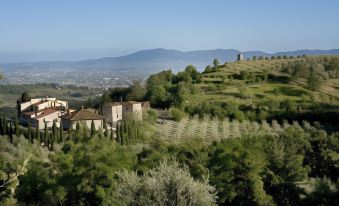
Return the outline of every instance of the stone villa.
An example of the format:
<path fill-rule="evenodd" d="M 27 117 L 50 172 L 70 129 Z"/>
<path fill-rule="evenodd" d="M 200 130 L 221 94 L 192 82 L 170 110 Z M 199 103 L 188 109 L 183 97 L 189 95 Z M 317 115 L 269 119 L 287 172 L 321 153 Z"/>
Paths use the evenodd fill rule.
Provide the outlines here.
<path fill-rule="evenodd" d="M 103 115 L 105 118 L 107 123 L 111 124 L 114 127 L 118 121 L 128 116 L 138 119 L 138 120 L 142 120 L 142 114 L 143 110 L 142 103 L 140 102 L 132 101 L 129 101 L 125 102 L 111 102 L 107 103 L 102 107 L 102 111 Z"/>
<path fill-rule="evenodd" d="M 55 121 L 59 128 L 61 122 L 64 129 L 76 129 L 77 122 L 84 124 L 89 128 L 91 128 L 92 121 L 94 122 L 96 129 L 102 128 L 104 120 L 113 127 L 115 127 L 117 122 L 127 117 L 132 117 L 139 120 L 142 120 L 142 112 L 150 108 L 149 102 L 138 102 L 134 101 L 118 102 L 110 102 L 105 104 L 102 108 L 102 115 L 98 114 L 97 110 L 89 108 L 85 109 L 83 108 L 79 111 L 69 109 L 68 102 L 59 100 L 55 98 L 37 98 L 20 104 L 20 121 L 26 124 L 29 124 L 34 127 L 39 127 L 39 129 L 44 129 L 46 124 L 49 129 Z"/>
<path fill-rule="evenodd" d="M 77 122 L 78 122 L 83 125 L 83 124 L 87 126 L 87 128 L 91 128 L 92 121 L 93 121 L 96 129 L 97 130 L 101 128 L 103 128 L 103 123 L 104 117 L 100 115 L 95 113 L 88 109 L 82 109 L 79 111 L 67 112 L 66 114 L 60 117 L 64 129 L 68 129 L 73 128 L 71 129 L 76 129 L 76 126 Z"/>
<path fill-rule="evenodd" d="M 36 128 L 38 125 L 41 130 L 47 125 L 47 127 L 52 127 L 54 120 L 59 127 L 60 123 L 60 116 L 63 115 L 68 108 L 68 102 L 46 97 L 47 98 L 39 98 L 31 99 L 30 101 L 26 102 L 20 104 L 20 115 L 19 119 L 24 123 L 29 124 Z"/>

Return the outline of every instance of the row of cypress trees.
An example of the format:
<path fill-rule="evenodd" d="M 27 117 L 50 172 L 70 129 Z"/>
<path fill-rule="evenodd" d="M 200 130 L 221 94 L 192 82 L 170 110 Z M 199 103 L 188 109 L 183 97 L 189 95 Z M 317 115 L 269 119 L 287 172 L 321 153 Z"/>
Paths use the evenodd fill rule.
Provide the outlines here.
<path fill-rule="evenodd" d="M 22 131 L 20 131 L 20 128 L 17 119 L 13 122 L 12 121 L 8 121 L 7 117 L 4 114 L 1 118 L 0 116 L 0 135 L 6 135 L 10 138 L 10 142 L 12 142 L 13 138 L 14 135 L 19 136 Z"/>
<path fill-rule="evenodd" d="M 103 129 L 101 126 L 97 131 L 95 124 L 93 120 L 92 120 L 90 129 L 88 129 L 87 125 L 84 123 L 77 122 L 75 130 L 73 129 L 69 129 L 68 131 L 68 135 L 67 139 L 71 139 L 75 141 L 85 140 L 96 136 L 100 139 L 105 138 L 110 138 L 112 141 L 114 138 L 114 134 L 113 130 L 109 131 L 105 120 L 103 123 Z"/>
<path fill-rule="evenodd" d="M 18 137 L 22 135 L 32 143 L 36 141 L 41 145 L 47 146 L 48 149 L 53 150 L 53 146 L 55 142 L 60 143 L 66 140 L 73 139 L 71 140 L 77 141 L 90 138 L 96 136 L 101 139 L 102 138 L 110 138 L 112 141 L 114 138 L 114 133 L 113 128 L 109 131 L 105 120 L 103 124 L 103 128 L 96 130 L 95 124 L 92 119 L 90 131 L 86 124 L 81 124 L 77 121 L 76 129 L 69 129 L 67 133 L 64 131 L 62 123 L 60 123 L 60 127 L 57 127 L 55 120 L 51 128 L 47 128 L 47 122 L 45 122 L 45 126 L 43 131 L 40 130 L 38 125 L 34 128 L 30 124 L 25 128 L 20 126 L 17 119 L 13 122 L 8 120 L 4 114 L 0 119 L 0 135 L 9 136 L 11 143 L 14 135 Z M 139 127 L 138 122 L 132 119 L 125 119 L 117 123 L 116 134 L 116 140 L 118 144 L 125 145 L 131 144 L 137 142 L 143 138 L 143 134 Z"/>
<path fill-rule="evenodd" d="M 116 139 L 117 143 L 118 143 L 122 145 L 127 145 L 138 142 L 139 141 L 143 138 L 143 134 L 138 124 L 140 124 L 138 122 L 132 119 L 123 119 L 122 121 L 118 122 L 116 129 L 116 133 L 117 137 Z"/>

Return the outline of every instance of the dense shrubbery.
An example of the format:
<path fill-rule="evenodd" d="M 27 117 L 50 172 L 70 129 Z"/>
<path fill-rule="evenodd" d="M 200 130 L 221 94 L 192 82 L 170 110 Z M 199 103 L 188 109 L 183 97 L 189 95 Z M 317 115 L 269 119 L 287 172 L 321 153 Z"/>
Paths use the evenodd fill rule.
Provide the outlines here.
<path fill-rule="evenodd" d="M 90 135 L 90 131 L 86 131 L 88 135 L 77 139 L 70 139 L 61 143 L 55 143 L 53 151 L 48 150 L 31 143 L 23 137 L 10 136 L 1 136 L 0 171 L 1 201 L 7 204 L 14 204 L 16 200 L 21 204 L 32 205 L 130 205 L 137 203 L 147 206 L 150 202 L 157 202 L 162 205 L 176 200 L 184 205 L 213 205 L 215 200 L 220 205 L 311 205 L 313 200 L 320 204 L 329 205 L 335 205 L 338 201 L 338 192 L 334 185 L 339 184 L 338 180 L 339 168 L 338 162 L 339 150 L 339 133 L 329 135 L 324 131 L 308 126 L 305 122 L 303 130 L 299 127 L 289 127 L 276 135 L 260 134 L 253 134 L 239 138 L 230 138 L 208 145 L 200 139 L 190 139 L 179 144 L 164 142 L 158 139 L 148 140 L 140 140 L 142 144 L 120 145 L 108 137 L 101 137 L 99 132 Z M 165 163 L 163 159 L 172 159 L 179 163 Z M 214 187 L 218 198 L 214 199 Z M 179 189 L 183 193 L 174 193 Z M 12 189 L 16 194 L 10 193 Z M 188 190 L 187 184 L 191 185 Z"/>
<path fill-rule="evenodd" d="M 174 120 L 178 122 L 182 120 L 186 115 L 184 112 L 177 108 L 170 108 L 169 113 L 170 111 L 170 117 L 174 119 Z"/>

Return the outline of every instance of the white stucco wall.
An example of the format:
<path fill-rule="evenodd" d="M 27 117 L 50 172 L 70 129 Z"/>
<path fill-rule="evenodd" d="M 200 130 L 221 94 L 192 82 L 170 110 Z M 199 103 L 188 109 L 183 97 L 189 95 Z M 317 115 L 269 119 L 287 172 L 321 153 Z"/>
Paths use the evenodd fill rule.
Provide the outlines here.
<path fill-rule="evenodd" d="M 86 125 L 89 130 L 91 127 L 92 120 L 87 120 L 75 121 L 71 121 L 66 119 L 62 119 L 62 124 L 64 129 L 70 129 L 68 128 L 76 129 L 76 125 L 78 121 L 81 125 Z M 93 119 L 96 130 L 100 130 L 98 129 L 103 128 L 103 120 L 94 120 Z"/>
<path fill-rule="evenodd" d="M 104 106 L 102 110 L 103 115 L 105 118 L 107 123 L 113 124 L 114 123 L 122 119 L 122 105 L 119 105 L 115 106 Z"/>

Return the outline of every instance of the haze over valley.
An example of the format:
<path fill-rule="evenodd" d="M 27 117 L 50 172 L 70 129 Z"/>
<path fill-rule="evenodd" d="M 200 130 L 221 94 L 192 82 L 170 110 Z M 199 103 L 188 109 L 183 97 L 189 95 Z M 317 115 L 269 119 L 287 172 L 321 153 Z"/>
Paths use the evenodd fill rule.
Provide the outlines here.
<path fill-rule="evenodd" d="M 251 59 L 255 56 L 260 57 L 282 56 L 321 55 L 334 55 L 339 54 L 339 49 L 327 50 L 302 50 L 271 53 L 260 51 L 246 51 L 242 52 L 238 50 L 232 49 L 199 50 L 195 51 L 184 52 L 177 50 L 163 49 L 159 48 L 157 49 L 142 50 L 124 56 L 116 57 L 106 57 L 95 59 L 91 59 L 79 61 L 54 61 L 34 62 L 0 63 L 0 69 L 7 74 L 1 84 L 23 84 L 46 83 L 56 83 L 61 85 L 70 84 L 81 86 L 100 87 L 104 88 L 115 87 L 122 87 L 130 85 L 135 80 L 139 80 L 143 81 L 151 74 L 167 69 L 171 69 L 175 72 L 181 71 L 188 65 L 193 65 L 201 72 L 208 65 L 212 64 L 211 60 L 216 58 L 221 62 L 231 62 L 235 61 L 239 53 L 244 54 L 245 58 Z"/>

